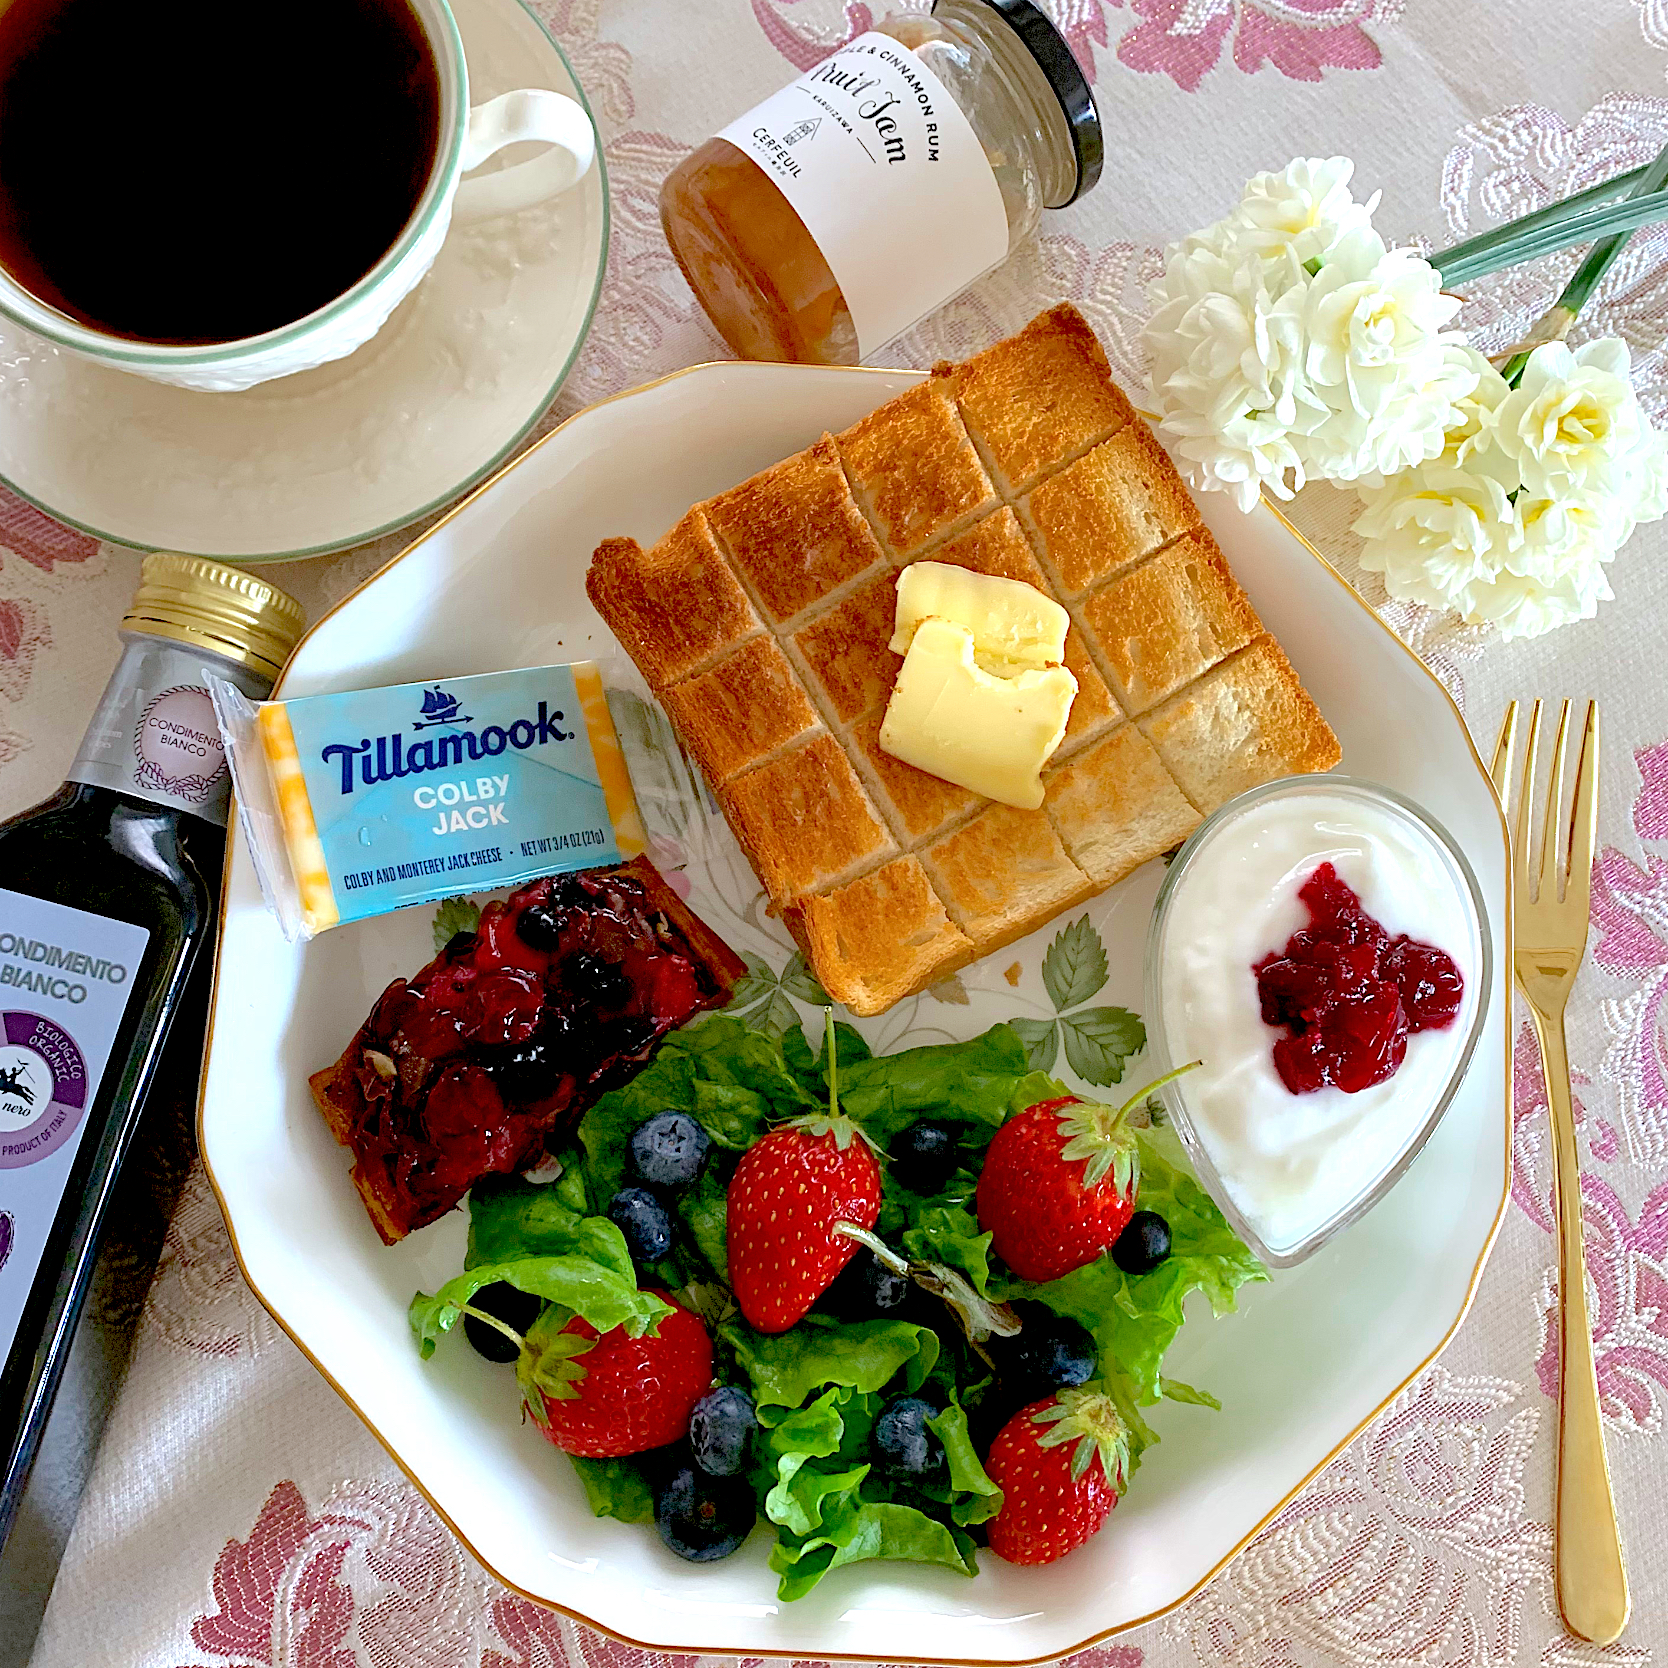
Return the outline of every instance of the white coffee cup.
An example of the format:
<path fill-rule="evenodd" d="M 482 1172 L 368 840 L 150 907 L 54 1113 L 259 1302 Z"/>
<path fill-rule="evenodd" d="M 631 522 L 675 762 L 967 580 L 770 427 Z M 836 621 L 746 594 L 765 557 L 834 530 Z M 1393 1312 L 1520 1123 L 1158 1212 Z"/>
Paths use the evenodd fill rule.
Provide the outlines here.
<path fill-rule="evenodd" d="M 373 268 L 351 288 L 308 315 L 264 334 L 221 343 L 186 346 L 144 343 L 89 327 L 39 300 L 0 268 L 0 314 L 77 356 L 161 382 L 199 391 L 238 391 L 345 357 L 372 337 L 431 267 L 454 219 L 461 223 L 513 213 L 571 189 L 590 171 L 596 153 L 592 120 L 576 101 L 546 89 L 520 89 L 470 108 L 467 68 L 461 38 L 446 0 L 407 0 L 426 35 L 438 71 L 440 110 L 435 161 L 419 202 L 398 237 Z M 549 146 L 542 155 L 476 179 L 463 179 L 508 145 L 528 140 Z"/>

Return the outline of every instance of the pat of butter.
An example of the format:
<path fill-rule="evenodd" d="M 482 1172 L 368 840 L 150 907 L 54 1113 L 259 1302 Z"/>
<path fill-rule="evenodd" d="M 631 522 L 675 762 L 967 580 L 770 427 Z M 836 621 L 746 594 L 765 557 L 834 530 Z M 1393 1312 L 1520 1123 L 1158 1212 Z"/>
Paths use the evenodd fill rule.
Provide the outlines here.
<path fill-rule="evenodd" d="M 970 571 L 951 564 L 923 561 L 905 568 L 898 579 L 895 627 L 890 649 L 906 655 L 923 620 L 937 617 L 964 625 L 971 631 L 976 665 L 1002 678 L 1024 668 L 1041 668 L 1062 663 L 1070 616 L 1061 605 L 1025 582 Z"/>
<path fill-rule="evenodd" d="M 1026 668 L 1009 677 L 991 675 L 975 662 L 975 635 L 964 623 L 928 616 L 917 623 L 879 735 L 880 746 L 896 758 L 994 800 L 1028 810 L 1040 807 L 1045 793 L 1039 771 L 1062 740 L 1077 687 L 1074 675 L 1061 664 Z"/>
<path fill-rule="evenodd" d="M 253 715 L 304 934 L 446 896 L 516 885 L 534 877 L 627 861 L 647 845 L 597 665 L 577 663 L 263 703 Z"/>

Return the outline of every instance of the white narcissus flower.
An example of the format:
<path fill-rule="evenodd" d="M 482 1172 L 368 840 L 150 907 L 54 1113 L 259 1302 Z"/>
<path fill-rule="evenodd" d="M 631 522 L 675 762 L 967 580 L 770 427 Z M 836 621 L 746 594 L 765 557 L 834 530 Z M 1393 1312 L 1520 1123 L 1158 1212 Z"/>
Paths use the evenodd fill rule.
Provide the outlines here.
<path fill-rule="evenodd" d="M 1576 494 L 1609 495 L 1626 489 L 1629 459 L 1644 441 L 1645 422 L 1629 377 L 1629 353 L 1618 338 L 1605 338 L 1572 350 L 1563 342 L 1545 343 L 1531 353 L 1517 385 L 1495 409 L 1485 445 L 1508 455 L 1530 497 L 1560 499 Z"/>
<path fill-rule="evenodd" d="M 1427 362 L 1423 381 L 1410 380 L 1398 396 L 1388 400 L 1340 459 L 1341 470 L 1353 470 L 1360 486 L 1375 486 L 1408 466 L 1428 461 L 1460 463 L 1467 436 L 1478 431 L 1495 392 L 1488 378 L 1505 391 L 1505 383 L 1484 358 L 1455 334 L 1441 336 L 1437 349 Z M 1310 440 L 1310 452 L 1323 459 L 1328 441 L 1345 425 L 1329 421 Z M 1504 483 L 1508 491 L 1517 484 L 1515 477 Z"/>
<path fill-rule="evenodd" d="M 1497 367 L 1468 344 L 1450 342 L 1447 353 L 1462 358 L 1477 377 L 1476 386 L 1457 403 L 1453 416 L 1445 427 L 1442 449 L 1437 455 L 1441 461 L 1455 465 L 1470 463 L 1493 414 L 1511 391 Z M 1519 484 L 1515 468 L 1503 472 L 1491 470 L 1507 481 L 1509 491 Z"/>
<path fill-rule="evenodd" d="M 1339 244 L 1308 286 L 1304 307 L 1305 371 L 1311 392 L 1328 407 L 1329 419 L 1310 437 L 1309 450 L 1321 474 L 1346 481 L 1368 473 L 1387 474 L 1439 452 L 1439 439 L 1459 400 L 1475 389 L 1468 368 L 1448 361 L 1444 348 L 1459 339 L 1442 331 L 1459 310 L 1459 299 L 1442 294 L 1440 277 L 1422 257 L 1410 249 L 1388 250 L 1375 232 L 1365 229 L 1351 233 Z M 1409 400 L 1417 402 L 1412 423 L 1403 407 Z"/>
<path fill-rule="evenodd" d="M 1565 624 L 1595 616 L 1599 603 L 1613 598 L 1603 565 L 1596 562 L 1570 568 L 1549 583 L 1505 569 L 1471 584 L 1455 607 L 1465 624 L 1496 624 L 1504 640 L 1541 636 Z"/>
<path fill-rule="evenodd" d="M 1318 416 L 1302 387 L 1299 299 L 1296 291 L 1275 299 L 1268 293 L 1254 264 L 1238 264 L 1197 240 L 1190 249 L 1172 249 L 1164 281 L 1154 289 L 1162 303 L 1147 331 L 1153 355 L 1151 379 L 1164 430 L 1190 482 L 1202 488 L 1233 489 L 1242 508 L 1250 510 L 1264 484 L 1284 498 L 1292 495 L 1284 477 L 1294 471 L 1301 486 L 1301 461 L 1288 436 L 1293 428 Z"/>
<path fill-rule="evenodd" d="M 1347 157 L 1295 159 L 1281 171 L 1260 173 L 1247 183 L 1239 205 L 1223 222 L 1239 248 L 1275 266 L 1286 281 L 1301 282 L 1349 233 L 1368 228 L 1380 197 L 1377 192 L 1365 203 L 1356 203 L 1348 189 L 1354 165 Z M 1269 275 L 1271 287 L 1278 281 Z"/>
<path fill-rule="evenodd" d="M 1630 385 L 1628 352 L 1620 341 L 1543 345 L 1531 354 L 1515 390 L 1449 326 L 1460 308 L 1430 264 L 1411 249 L 1388 249 L 1369 222 L 1378 197 L 1358 204 L 1349 191 L 1352 163 L 1306 158 L 1252 179 L 1229 215 L 1169 247 L 1146 333 L 1160 427 L 1185 476 L 1197 487 L 1231 491 L 1247 511 L 1265 490 L 1286 498 L 1309 477 L 1356 482 L 1362 501 L 1363 568 L 1382 574 L 1392 596 L 1452 610 L 1471 623 L 1495 622 L 1505 637 L 1535 635 L 1592 613 L 1611 594 L 1605 569 L 1636 524 L 1668 513 L 1668 438 L 1651 428 Z"/>
<path fill-rule="evenodd" d="M 1365 570 L 1382 574 L 1390 595 L 1440 609 L 1457 608 L 1467 588 L 1500 570 L 1521 535 L 1507 492 L 1496 478 L 1439 462 L 1405 471 L 1361 494 L 1365 508 L 1353 527 L 1365 542 L 1360 563 Z"/>

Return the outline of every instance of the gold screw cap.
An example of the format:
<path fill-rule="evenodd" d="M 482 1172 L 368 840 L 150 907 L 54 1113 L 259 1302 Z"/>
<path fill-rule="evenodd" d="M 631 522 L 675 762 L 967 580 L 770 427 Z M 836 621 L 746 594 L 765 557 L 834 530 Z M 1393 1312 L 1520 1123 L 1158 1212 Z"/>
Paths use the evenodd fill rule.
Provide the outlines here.
<path fill-rule="evenodd" d="M 191 644 L 235 662 L 268 679 L 276 678 L 305 628 L 306 617 L 301 605 L 284 591 L 235 567 L 198 557 L 162 552 L 145 556 L 139 588 L 121 623 L 122 628 Z"/>

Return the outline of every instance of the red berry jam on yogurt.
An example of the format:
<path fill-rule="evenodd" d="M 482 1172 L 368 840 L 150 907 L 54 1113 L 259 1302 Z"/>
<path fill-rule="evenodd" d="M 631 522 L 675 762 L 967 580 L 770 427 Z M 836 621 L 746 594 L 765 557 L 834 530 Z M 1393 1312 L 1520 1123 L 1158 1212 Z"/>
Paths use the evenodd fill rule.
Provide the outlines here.
<path fill-rule="evenodd" d="M 1486 958 L 1475 881 L 1449 839 L 1409 803 L 1370 784 L 1322 776 L 1271 784 L 1233 802 L 1200 828 L 1173 865 L 1159 900 L 1148 957 L 1148 1007 L 1169 1064 L 1203 1062 L 1171 1085 L 1166 1097 L 1207 1186 L 1259 1251 L 1277 1263 L 1297 1261 L 1372 1202 L 1428 1135 L 1462 1071 L 1475 1036 Z"/>
<path fill-rule="evenodd" d="M 1286 1033 L 1273 1044 L 1274 1067 L 1292 1094 L 1311 1093 L 1329 1085 L 1354 1094 L 1392 1077 L 1403 1062 L 1410 1033 L 1451 1027 L 1461 1007 L 1466 982 L 1454 960 L 1446 951 L 1403 935 L 1393 937 L 1365 909 L 1331 861 L 1321 863 L 1297 891 L 1311 917 L 1277 953 L 1270 953 L 1253 967 L 1263 1022 Z"/>

